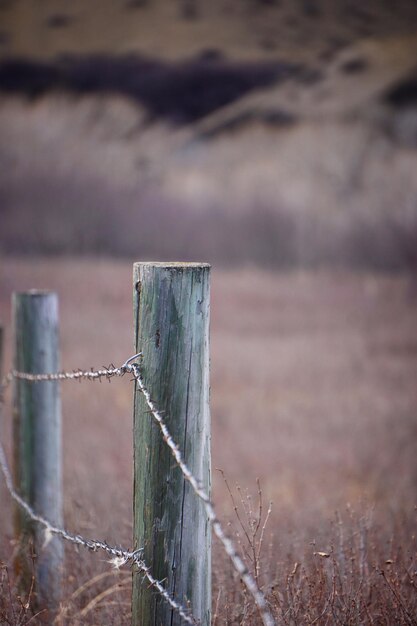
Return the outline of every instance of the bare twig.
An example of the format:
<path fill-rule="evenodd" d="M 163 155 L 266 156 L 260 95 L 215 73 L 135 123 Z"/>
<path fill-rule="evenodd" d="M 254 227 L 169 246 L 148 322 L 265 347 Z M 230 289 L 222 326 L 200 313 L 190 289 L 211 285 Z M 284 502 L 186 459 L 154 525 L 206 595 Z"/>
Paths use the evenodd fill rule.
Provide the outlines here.
<path fill-rule="evenodd" d="M 239 555 L 232 540 L 226 536 L 208 494 L 191 472 L 184 461 L 179 447 L 173 439 L 161 414 L 151 399 L 150 394 L 144 383 L 138 363 L 130 363 L 124 367 L 127 371 L 131 371 L 136 381 L 138 388 L 144 396 L 152 415 L 159 426 L 164 440 L 170 449 L 184 477 L 190 484 L 195 493 L 202 501 L 214 532 L 222 544 L 234 567 L 241 577 L 246 587 L 252 596 L 258 608 L 260 615 L 265 626 L 275 626 L 275 622 L 264 594 L 258 586 L 256 581 Z"/>

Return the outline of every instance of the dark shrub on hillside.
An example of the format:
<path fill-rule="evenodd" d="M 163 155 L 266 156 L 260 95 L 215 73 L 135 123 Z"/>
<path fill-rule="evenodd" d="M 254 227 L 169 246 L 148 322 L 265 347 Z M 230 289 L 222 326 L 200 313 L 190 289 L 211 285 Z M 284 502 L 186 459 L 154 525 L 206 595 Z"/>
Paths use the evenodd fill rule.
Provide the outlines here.
<path fill-rule="evenodd" d="M 174 123 L 184 123 L 194 121 L 239 98 L 251 90 L 276 83 L 300 72 L 300 67 L 294 64 L 274 61 L 234 62 L 217 55 L 204 54 L 191 60 L 174 63 L 132 55 L 114 57 L 102 55 L 80 56 L 66 56 L 54 62 L 40 62 L 23 59 L 10 59 L 0 63 L 0 88 L 3 92 L 24 94 L 32 97 L 39 96 L 51 90 L 60 90 L 78 94 L 95 93 L 115 93 L 128 97 L 145 105 L 152 116 L 163 117 Z"/>

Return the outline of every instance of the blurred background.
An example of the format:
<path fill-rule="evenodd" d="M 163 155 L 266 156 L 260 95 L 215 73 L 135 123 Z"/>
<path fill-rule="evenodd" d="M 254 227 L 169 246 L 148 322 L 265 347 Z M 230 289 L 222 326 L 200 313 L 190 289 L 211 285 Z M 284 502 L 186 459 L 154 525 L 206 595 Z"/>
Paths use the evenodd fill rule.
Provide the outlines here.
<path fill-rule="evenodd" d="M 261 482 L 265 515 L 268 500 L 273 499 L 264 570 L 269 582 L 301 561 L 305 565 L 320 550 L 337 549 L 340 566 L 367 558 L 368 573 L 385 562 L 408 571 L 410 554 L 415 554 L 417 354 L 417 2 L 410 0 L 82 0 L 0 0 L 0 315 L 7 329 L 6 367 L 12 358 L 10 299 L 12 291 L 36 287 L 57 290 L 61 304 L 62 366 L 68 369 L 123 362 L 132 351 L 131 264 L 134 260 L 196 260 L 212 262 L 212 395 L 214 499 L 223 515 L 237 526 L 230 495 L 217 468 L 223 469 L 237 500 L 257 509 L 257 476 Z M 65 517 L 68 527 L 129 545 L 131 538 L 131 386 L 127 380 L 96 388 L 64 385 Z M 89 554 L 71 569 L 69 589 L 97 571 L 97 559 Z M 8 560 L 12 538 L 11 521 L 2 515 L 1 559 Z M 1 428 L 10 452 L 11 423 L 4 419 Z"/>
<path fill-rule="evenodd" d="M 1 249 L 5 254 L 73 254 L 198 259 L 235 265 L 254 263 L 270 267 L 320 265 L 324 263 L 382 269 L 415 269 L 417 251 L 417 72 L 416 3 L 408 0 L 357 2 L 353 0 L 278 0 L 159 0 L 78 2 L 2 0 L 0 8 L 0 197 L 2 214 Z"/>

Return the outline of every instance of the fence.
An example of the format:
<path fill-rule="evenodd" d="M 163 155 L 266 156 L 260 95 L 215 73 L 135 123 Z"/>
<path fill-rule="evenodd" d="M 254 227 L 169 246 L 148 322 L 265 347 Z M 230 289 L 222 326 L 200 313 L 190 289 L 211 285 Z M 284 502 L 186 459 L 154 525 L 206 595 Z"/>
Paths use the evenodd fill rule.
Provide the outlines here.
<path fill-rule="evenodd" d="M 3 447 L 0 443 L 0 465 L 9 493 L 21 511 L 17 532 L 32 536 L 37 554 L 42 556 L 36 574 L 39 597 L 56 603 L 60 593 L 59 570 L 63 565 L 62 539 L 93 551 L 101 550 L 107 553 L 113 566 L 131 565 L 133 571 L 132 624 L 210 624 L 211 582 L 211 558 L 210 525 L 257 606 L 264 626 L 274 626 L 274 620 L 263 592 L 239 555 L 233 542 L 224 532 L 210 497 L 210 475 L 208 383 L 209 265 L 140 263 L 134 265 L 134 314 L 136 354 L 120 366 L 91 370 L 58 371 L 57 344 L 58 308 L 55 294 L 34 292 L 14 295 L 14 312 L 16 331 L 16 367 L 3 377 L 0 396 L 0 409 L 4 404 L 4 392 L 13 382 L 15 387 L 15 450 L 17 487 L 15 489 Z M 59 382 L 109 379 L 130 374 L 135 386 L 134 417 L 134 540 L 137 548 L 125 549 L 69 532 L 62 525 L 62 497 L 60 489 L 60 423 Z M 172 471 L 172 457 L 179 472 Z M 177 443 L 181 435 L 182 448 Z"/>

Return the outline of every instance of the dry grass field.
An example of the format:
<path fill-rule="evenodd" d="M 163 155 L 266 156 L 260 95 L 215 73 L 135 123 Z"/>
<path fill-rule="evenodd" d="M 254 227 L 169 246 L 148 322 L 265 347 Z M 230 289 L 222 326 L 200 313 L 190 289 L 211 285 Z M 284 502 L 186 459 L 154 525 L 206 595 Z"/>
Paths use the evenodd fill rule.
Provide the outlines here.
<path fill-rule="evenodd" d="M 417 626 L 416 496 L 417 318 L 417 4 L 414 0 L 259 0 L 88 0 L 0 1 L 0 318 L 6 329 L 5 368 L 12 360 L 11 292 L 41 287 L 57 291 L 60 297 L 62 366 L 66 370 L 122 364 L 133 351 L 131 260 L 143 258 L 201 260 L 212 262 L 211 385 L 213 496 L 218 512 L 263 591 L 280 626 Z M 127 376 L 104 383 L 63 383 L 64 513 L 67 530 L 130 548 L 132 539 L 132 385 Z M 102 555 L 67 546 L 64 599 L 58 615 L 37 614 L 32 592 L 21 594 L 14 570 L 13 506 L 0 476 L 0 626 L 130 625 L 131 573 L 127 567 L 115 571 Z M 213 557 L 213 626 L 259 626 L 260 617 L 216 542 Z M 12 425 L 9 392 L 0 430 L 10 460 Z"/>
<path fill-rule="evenodd" d="M 0 1 L 0 203 L 3 209 L 0 248 L 4 254 L 95 254 L 133 256 L 139 248 L 144 256 L 194 260 L 200 256 L 218 264 L 239 265 L 242 259 L 269 267 L 318 265 L 327 262 L 364 268 L 415 270 L 417 219 L 417 87 L 417 4 L 411 0 L 369 0 L 365 6 L 358 0 L 249 0 L 237 3 L 224 0 L 74 1 L 70 4 L 56 0 Z"/>
<path fill-rule="evenodd" d="M 415 451 L 417 391 L 417 300 L 409 279 L 401 275 L 338 273 L 332 271 L 271 273 L 248 268 L 233 272 L 212 268 L 211 375 L 213 468 L 223 469 L 247 535 L 240 524 L 221 472 L 214 471 L 214 501 L 250 564 L 260 540 L 255 522 L 259 511 L 257 477 L 262 490 L 262 527 L 270 499 L 274 503 L 260 552 L 259 583 L 263 585 L 280 624 L 416 624 L 416 552 L 415 529 L 417 466 Z M 127 378 L 106 383 L 63 384 L 65 523 L 68 529 L 130 547 L 132 531 L 132 388 Z M 11 360 L 10 297 L 12 291 L 36 287 L 56 290 L 60 296 L 62 367 L 68 369 L 122 363 L 132 352 L 131 263 L 100 260 L 22 260 L 2 258 L 0 265 L 0 315 L 7 329 L 6 364 Z M 129 624 L 129 571 L 112 572 L 102 555 L 80 552 L 68 546 L 65 599 L 55 624 Z M 12 504 L 1 480 L 0 559 L 0 622 L 4 624 L 51 623 L 44 614 L 33 618 L 24 596 L 19 600 L 14 589 L 13 571 Z M 217 545 L 214 549 L 214 624 L 257 624 L 260 620 Z M 11 417 L 8 409 L 1 422 L 1 437 L 10 453 Z"/>
<path fill-rule="evenodd" d="M 139 53 L 171 59 L 176 59 L 194 55 L 204 49 L 222 49 L 235 58 L 273 57 L 284 54 L 300 59 L 329 54 L 353 40 L 373 34 L 380 36 L 415 31 L 416 5 L 409 0 L 368 0 L 365 7 L 359 0 L 340 0 L 336 3 L 331 0 L 247 0 L 237 3 L 226 0 L 91 0 L 73 0 L 70 5 L 63 0 L 27 0 L 23 3 L 0 0 L 0 57 L 11 56 L 49 58 L 63 54 L 87 54 L 111 51 L 116 54 Z"/>

